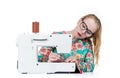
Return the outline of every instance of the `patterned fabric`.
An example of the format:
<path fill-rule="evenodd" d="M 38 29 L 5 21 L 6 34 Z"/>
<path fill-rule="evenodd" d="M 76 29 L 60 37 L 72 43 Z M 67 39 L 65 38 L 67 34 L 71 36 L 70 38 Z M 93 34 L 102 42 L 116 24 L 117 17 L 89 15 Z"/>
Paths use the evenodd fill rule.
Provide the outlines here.
<path fill-rule="evenodd" d="M 94 66 L 94 56 L 93 52 L 92 45 L 91 41 L 87 39 L 74 39 L 76 40 L 72 40 L 72 49 L 70 53 L 65 53 L 60 55 L 65 59 L 63 60 L 65 60 L 71 56 L 74 56 L 76 58 L 77 62 L 76 64 L 79 71 L 83 70 L 81 71 L 86 72 L 93 72 L 95 64 Z M 55 47 L 47 46 L 43 46 L 40 50 L 38 54 L 38 62 L 47 62 L 48 61 L 48 57 L 51 51 L 55 53 L 57 53 L 57 51 Z M 52 34 L 66 34 L 66 32 L 64 31 L 60 32 L 55 32 Z"/>

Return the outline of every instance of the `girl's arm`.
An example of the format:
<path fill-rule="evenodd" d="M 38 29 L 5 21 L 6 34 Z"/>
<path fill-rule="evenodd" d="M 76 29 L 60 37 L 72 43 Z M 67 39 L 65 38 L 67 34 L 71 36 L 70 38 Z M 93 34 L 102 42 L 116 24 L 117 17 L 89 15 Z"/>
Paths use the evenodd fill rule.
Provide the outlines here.
<path fill-rule="evenodd" d="M 52 47 L 48 46 L 44 46 L 42 47 L 41 47 L 38 53 L 38 62 L 47 62 L 48 60 L 48 58 L 50 54 L 52 51 Z"/>
<path fill-rule="evenodd" d="M 85 43 L 87 44 L 85 46 L 84 44 L 84 48 L 83 52 L 84 58 L 80 58 L 80 60 L 77 60 L 77 65 L 78 69 L 83 71 L 84 72 L 93 72 L 95 66 L 94 63 L 94 57 L 93 50 L 93 46 L 91 41 L 89 41 Z M 84 55 L 84 53 L 85 53 L 85 54 Z"/>
<path fill-rule="evenodd" d="M 86 55 L 84 60 L 82 59 L 80 59 L 80 63 L 78 60 L 77 63 L 78 69 L 83 71 L 84 72 L 93 72 L 95 64 L 94 66 L 94 59 L 93 52 L 88 52 Z"/>

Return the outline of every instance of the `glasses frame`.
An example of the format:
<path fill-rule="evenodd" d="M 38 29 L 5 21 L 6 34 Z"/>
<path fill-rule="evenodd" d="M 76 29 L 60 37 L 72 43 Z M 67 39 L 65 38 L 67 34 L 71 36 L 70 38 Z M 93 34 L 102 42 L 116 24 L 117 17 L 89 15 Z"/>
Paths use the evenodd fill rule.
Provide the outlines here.
<path fill-rule="evenodd" d="M 87 25 L 82 18 L 82 21 L 79 27 L 80 27 L 81 30 L 86 30 L 85 33 L 85 34 L 87 37 L 91 37 L 95 34 L 90 30 L 89 30 Z M 82 27 L 84 24 L 85 28 L 83 29 Z"/>

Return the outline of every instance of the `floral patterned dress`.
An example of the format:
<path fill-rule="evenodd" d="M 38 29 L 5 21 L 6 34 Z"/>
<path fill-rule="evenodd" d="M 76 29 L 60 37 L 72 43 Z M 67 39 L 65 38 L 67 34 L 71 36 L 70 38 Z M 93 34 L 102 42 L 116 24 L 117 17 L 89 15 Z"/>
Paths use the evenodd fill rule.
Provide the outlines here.
<path fill-rule="evenodd" d="M 77 61 L 76 65 L 79 71 L 88 72 L 93 72 L 95 64 L 94 66 L 94 56 L 93 52 L 92 43 L 89 39 L 75 39 L 73 40 L 72 41 L 72 48 L 70 53 L 65 53 L 60 55 L 64 58 L 64 60 L 70 57 L 70 56 L 74 56 L 75 57 Z M 51 51 L 55 53 L 57 53 L 57 51 L 55 47 L 49 46 L 43 46 L 38 53 L 38 62 L 47 62 L 48 61 L 48 57 L 51 52 Z M 64 31 L 60 32 L 55 32 L 52 34 L 66 34 L 66 32 Z"/>

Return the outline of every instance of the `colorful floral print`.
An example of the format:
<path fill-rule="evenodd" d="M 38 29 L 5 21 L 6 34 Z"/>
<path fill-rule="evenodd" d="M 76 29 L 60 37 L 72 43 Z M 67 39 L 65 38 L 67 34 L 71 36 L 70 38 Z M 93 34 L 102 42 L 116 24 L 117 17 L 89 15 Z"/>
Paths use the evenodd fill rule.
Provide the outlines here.
<path fill-rule="evenodd" d="M 72 41 L 72 48 L 70 53 L 61 54 L 61 55 L 64 59 L 64 60 L 70 57 L 71 56 L 75 56 L 75 57 L 77 61 L 76 66 L 77 64 L 77 68 L 79 69 L 80 72 L 82 70 L 84 72 L 93 72 L 95 64 L 94 66 L 94 56 L 92 48 L 92 44 L 90 40 L 86 39 L 76 39 Z M 55 53 L 57 53 L 57 51 L 55 47 L 47 46 L 45 46 L 41 48 L 38 54 L 38 62 L 47 62 L 48 61 L 48 57 L 51 52 L 51 51 Z M 55 32 L 52 34 L 66 34 L 66 32 L 64 31 L 60 32 Z"/>

